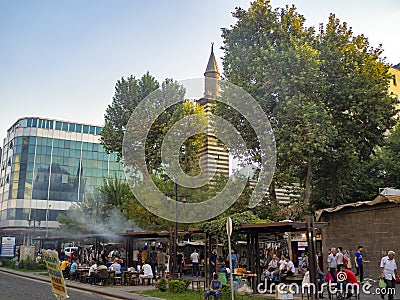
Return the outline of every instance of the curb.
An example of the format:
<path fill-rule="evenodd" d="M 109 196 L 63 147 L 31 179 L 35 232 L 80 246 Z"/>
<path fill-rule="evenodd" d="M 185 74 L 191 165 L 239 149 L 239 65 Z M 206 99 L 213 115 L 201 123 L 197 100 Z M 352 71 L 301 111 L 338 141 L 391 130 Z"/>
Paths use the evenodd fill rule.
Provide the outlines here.
<path fill-rule="evenodd" d="M 76 290 L 80 290 L 94 293 L 117 299 L 130 300 L 163 300 L 165 299 L 158 298 L 122 291 L 115 289 L 111 291 L 104 289 L 98 289 L 82 284 L 82 285 L 65 281 L 67 288 L 71 288 Z M 42 276 L 37 273 L 28 273 L 12 270 L 6 268 L 0 267 L 0 272 L 6 273 L 21 277 L 37 280 L 44 282 L 50 283 L 50 278 Z"/>

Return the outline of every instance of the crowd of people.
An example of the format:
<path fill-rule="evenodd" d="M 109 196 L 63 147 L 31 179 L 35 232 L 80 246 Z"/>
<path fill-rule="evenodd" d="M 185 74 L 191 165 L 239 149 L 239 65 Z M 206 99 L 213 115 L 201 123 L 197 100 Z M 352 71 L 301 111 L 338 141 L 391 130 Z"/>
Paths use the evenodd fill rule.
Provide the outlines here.
<path fill-rule="evenodd" d="M 114 248 L 108 252 L 104 249 L 99 251 L 89 248 L 82 251 L 72 251 L 70 255 L 65 255 L 63 250 L 60 254 L 60 266 L 65 278 L 76 279 L 78 266 L 89 266 L 89 283 L 95 284 L 101 281 L 100 274 L 102 270 L 113 271 L 117 277 L 126 269 L 126 251 L 122 246 L 120 249 Z M 322 271 L 318 263 L 318 256 L 316 256 L 318 282 L 334 282 L 340 288 L 347 284 L 355 285 L 362 284 L 364 279 L 364 264 L 370 262 L 364 258 L 363 246 L 358 246 L 353 256 L 341 247 L 334 247 L 330 248 L 325 260 L 326 272 Z M 264 280 L 272 282 L 284 282 L 287 277 L 297 274 L 304 275 L 303 284 L 309 283 L 309 258 L 304 250 L 296 260 L 296 265 L 287 254 L 281 254 L 279 258 L 277 253 L 273 253 L 269 260 L 261 258 L 260 263 Z M 170 258 L 168 252 L 162 248 L 144 246 L 140 249 L 135 249 L 132 254 L 133 268 L 141 272 L 139 276 L 140 284 L 144 278 L 164 277 L 168 268 Z M 220 283 L 225 283 L 230 273 L 239 268 L 247 268 L 247 256 L 245 252 L 240 256 L 233 249 L 227 256 L 219 255 L 217 249 L 213 248 L 209 256 L 210 268 L 212 279 L 210 287 L 205 296 L 212 295 L 220 296 Z M 195 249 L 186 257 L 182 250 L 177 252 L 178 277 L 183 277 L 185 268 L 190 262 L 192 267 L 190 275 L 197 277 L 201 276 L 200 265 L 204 265 L 204 255 Z M 400 281 L 395 260 L 395 251 L 389 251 L 387 255 L 382 258 L 380 264 L 380 277 L 387 288 L 395 288 L 396 279 Z M 351 294 L 342 293 L 338 299 L 350 298 Z M 345 274 L 345 280 L 338 279 L 338 273 Z M 387 293 L 389 300 L 393 300 L 393 294 Z M 385 294 L 381 293 L 382 300 Z"/>
<path fill-rule="evenodd" d="M 97 284 L 104 284 L 104 279 L 108 279 L 110 270 L 114 274 L 114 278 L 121 277 L 122 273 L 127 270 L 126 266 L 125 255 L 126 253 L 124 248 L 119 249 L 115 248 L 108 252 L 105 249 L 101 251 L 96 251 L 89 248 L 80 253 L 78 250 L 72 251 L 69 256 L 62 251 L 60 255 L 60 268 L 65 279 L 76 280 L 78 275 L 77 268 L 88 268 L 87 283 L 94 285 Z M 135 269 L 139 274 L 138 276 L 140 285 L 143 281 L 143 279 L 152 279 L 155 273 L 153 268 L 157 265 L 153 263 L 154 259 L 164 263 L 160 263 L 160 271 L 165 272 L 161 265 L 165 265 L 165 252 L 161 248 L 160 251 L 151 251 L 148 256 L 143 253 L 138 256 L 141 258 L 142 265 L 136 264 Z"/>

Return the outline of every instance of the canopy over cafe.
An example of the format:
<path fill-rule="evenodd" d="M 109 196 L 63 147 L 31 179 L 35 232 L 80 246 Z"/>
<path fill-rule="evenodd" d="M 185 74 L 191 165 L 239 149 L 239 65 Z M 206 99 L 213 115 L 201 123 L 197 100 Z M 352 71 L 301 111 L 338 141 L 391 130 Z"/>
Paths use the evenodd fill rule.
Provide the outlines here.
<path fill-rule="evenodd" d="M 260 259 L 264 256 L 271 256 L 274 252 L 278 255 L 283 253 L 290 256 L 295 263 L 299 254 L 303 249 L 309 254 L 309 264 L 311 281 L 316 283 L 317 255 L 317 248 L 321 249 L 321 229 L 327 225 L 327 223 L 321 222 L 314 222 L 313 217 L 307 217 L 306 222 L 295 222 L 289 221 L 251 224 L 244 224 L 235 231 L 246 235 L 247 247 L 247 262 L 250 272 L 258 275 L 253 278 L 253 287 L 261 281 L 261 276 Z M 305 239 L 292 241 L 292 237 L 301 236 Z"/>
<path fill-rule="evenodd" d="M 308 217 L 306 222 L 294 222 L 290 221 L 249 224 L 244 224 L 234 230 L 235 233 L 242 234 L 245 238 L 243 245 L 233 245 L 237 249 L 242 246 L 242 251 L 247 253 L 247 270 L 256 276 L 252 277 L 254 287 L 261 282 L 261 277 L 260 259 L 268 260 L 273 253 L 289 255 L 296 262 L 297 258 L 302 250 L 307 251 L 309 255 L 310 272 L 311 278 L 315 278 L 316 268 L 318 261 L 316 260 L 317 252 L 321 252 L 321 229 L 328 224 L 324 222 L 314 222 L 313 217 Z M 127 254 L 126 261 L 128 266 L 132 265 L 132 253 L 135 248 L 142 248 L 146 243 L 149 247 L 161 243 L 164 247 L 171 245 L 171 232 L 167 231 L 153 232 L 155 231 L 143 232 L 128 231 L 123 233 L 117 233 L 113 236 L 105 235 L 91 235 L 76 237 L 64 237 L 58 236 L 36 239 L 43 245 L 48 244 L 50 240 L 57 245 L 74 240 L 81 245 L 90 243 L 98 249 L 110 242 L 112 242 L 126 248 Z M 210 270 L 209 265 L 209 255 L 215 242 L 213 242 L 213 237 L 200 229 L 194 228 L 187 231 L 188 232 L 179 231 L 178 235 L 182 237 L 188 234 L 197 234 L 204 235 L 204 242 L 198 245 L 204 250 L 206 266 L 204 270 Z M 209 272 L 205 272 L 206 282 L 210 281 Z"/>

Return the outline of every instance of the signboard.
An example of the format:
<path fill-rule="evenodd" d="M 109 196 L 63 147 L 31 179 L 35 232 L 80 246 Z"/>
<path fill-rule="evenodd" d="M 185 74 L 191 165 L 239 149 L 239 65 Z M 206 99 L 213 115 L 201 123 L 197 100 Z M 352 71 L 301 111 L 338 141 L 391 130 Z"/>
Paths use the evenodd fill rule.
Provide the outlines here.
<path fill-rule="evenodd" d="M 15 249 L 15 237 L 2 237 L 1 251 L 0 256 L 3 257 L 14 257 Z"/>
<path fill-rule="evenodd" d="M 33 260 L 35 256 L 35 246 L 21 246 L 20 249 L 20 260 L 26 260 L 28 257 Z"/>
<path fill-rule="evenodd" d="M 48 270 L 52 285 L 52 290 L 55 295 L 57 299 L 68 299 L 66 287 L 62 272 L 59 263 L 58 252 L 53 250 L 49 252 L 42 248 L 42 256 L 46 264 Z"/>
<path fill-rule="evenodd" d="M 306 250 L 307 245 L 308 246 L 307 242 L 298 242 L 298 249 L 299 251 L 304 250 Z"/>

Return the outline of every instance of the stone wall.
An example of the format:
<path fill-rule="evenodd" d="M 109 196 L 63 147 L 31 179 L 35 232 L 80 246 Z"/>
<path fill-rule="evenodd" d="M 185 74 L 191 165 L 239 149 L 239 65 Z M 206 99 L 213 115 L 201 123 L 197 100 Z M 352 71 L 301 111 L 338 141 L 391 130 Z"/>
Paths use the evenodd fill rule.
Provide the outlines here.
<path fill-rule="evenodd" d="M 322 230 L 324 259 L 324 272 L 327 268 L 326 259 L 328 248 L 341 246 L 351 252 L 353 270 L 355 273 L 354 260 L 354 254 L 357 250 L 357 246 L 361 244 L 364 248 L 364 259 L 371 261 L 364 264 L 364 277 L 376 279 L 379 275 L 379 265 L 381 257 L 386 255 L 388 250 L 392 250 L 398 253 L 397 258 L 398 265 L 400 261 L 400 204 L 388 203 L 377 204 L 373 206 L 347 207 L 339 211 L 331 213 L 323 213 L 320 221 L 327 222 L 330 224 Z"/>

